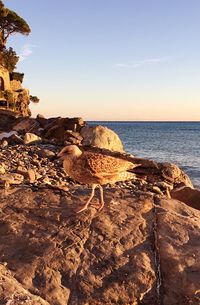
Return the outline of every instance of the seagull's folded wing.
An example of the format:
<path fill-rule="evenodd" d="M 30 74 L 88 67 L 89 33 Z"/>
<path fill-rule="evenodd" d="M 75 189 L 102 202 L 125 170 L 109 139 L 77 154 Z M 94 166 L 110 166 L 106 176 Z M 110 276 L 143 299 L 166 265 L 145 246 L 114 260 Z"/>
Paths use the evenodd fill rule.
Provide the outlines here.
<path fill-rule="evenodd" d="M 129 170 L 135 167 L 135 165 L 128 161 L 118 158 L 106 155 L 93 153 L 84 153 L 78 161 L 82 162 L 82 167 L 83 165 L 86 171 L 90 171 L 91 174 L 96 175 L 111 175 Z"/>

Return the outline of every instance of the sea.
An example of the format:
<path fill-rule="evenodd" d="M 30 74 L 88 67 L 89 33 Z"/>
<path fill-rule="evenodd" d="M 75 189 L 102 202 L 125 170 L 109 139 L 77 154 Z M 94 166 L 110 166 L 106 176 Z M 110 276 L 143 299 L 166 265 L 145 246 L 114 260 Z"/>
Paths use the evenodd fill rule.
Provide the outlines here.
<path fill-rule="evenodd" d="M 139 157 L 150 159 L 159 162 L 170 162 L 177 165 L 188 174 L 193 183 L 196 188 L 200 189 L 200 122 L 147 122 L 113 121 L 93 121 L 88 123 L 90 126 L 101 125 L 108 127 L 117 133 L 122 141 L 123 142 L 125 151 Z"/>

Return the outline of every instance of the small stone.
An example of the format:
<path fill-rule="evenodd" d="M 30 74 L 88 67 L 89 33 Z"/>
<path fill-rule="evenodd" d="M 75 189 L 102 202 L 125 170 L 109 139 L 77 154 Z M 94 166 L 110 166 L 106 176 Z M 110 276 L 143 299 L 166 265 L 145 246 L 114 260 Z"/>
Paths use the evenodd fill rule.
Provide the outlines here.
<path fill-rule="evenodd" d="M 73 137 L 69 137 L 67 140 L 69 141 L 67 142 L 71 142 L 70 143 L 75 145 L 80 144 L 80 140 L 77 139 Z"/>
<path fill-rule="evenodd" d="M 28 175 L 29 181 L 30 183 L 34 183 L 36 179 L 35 171 L 33 169 L 29 169 L 28 171 Z"/>
<path fill-rule="evenodd" d="M 2 174 L 6 174 L 4 173 L 6 172 L 4 167 L 1 163 L 0 166 L 0 172 L 1 176 Z"/>
<path fill-rule="evenodd" d="M 46 158 L 51 158 L 55 156 L 55 153 L 52 151 L 47 149 L 43 149 L 39 151 L 38 152 L 38 156 Z"/>
<path fill-rule="evenodd" d="M 36 143 L 41 142 L 42 139 L 38 136 L 32 133 L 26 133 L 24 137 L 24 144 L 26 144 L 26 145 L 31 143 L 32 144 Z"/>
<path fill-rule="evenodd" d="M 173 185 L 171 184 L 169 184 L 163 181 L 159 182 L 158 181 L 157 186 L 160 188 L 172 190 L 173 189 Z"/>
<path fill-rule="evenodd" d="M 17 134 L 13 134 L 10 138 L 9 140 L 13 143 L 16 144 L 23 144 L 23 139 L 19 136 Z"/>
<path fill-rule="evenodd" d="M 161 191 L 159 187 L 155 186 L 153 186 L 152 189 L 154 192 L 162 196 L 163 196 L 163 192 Z"/>
<path fill-rule="evenodd" d="M 7 140 L 3 140 L 1 144 L 1 147 L 4 148 L 8 146 L 8 141 Z"/>
<path fill-rule="evenodd" d="M 42 178 L 42 174 L 41 176 L 38 172 L 35 172 L 35 179 L 37 180 L 41 178 Z"/>
<path fill-rule="evenodd" d="M 24 176 L 20 174 L 16 173 L 7 173 L 9 174 L 0 175 L 0 182 L 6 184 L 4 183 L 11 184 L 21 184 L 23 182 L 24 178 Z"/>
<path fill-rule="evenodd" d="M 44 176 L 43 182 L 47 184 L 51 184 L 51 183 L 50 179 L 46 176 L 45 178 Z"/>
<path fill-rule="evenodd" d="M 79 140 L 80 143 L 83 139 L 83 138 L 80 134 L 79 132 L 75 132 L 71 130 L 66 130 L 65 133 L 64 138 L 65 136 L 65 140 L 68 140 L 68 138 L 72 138 L 72 137 L 78 140 Z"/>

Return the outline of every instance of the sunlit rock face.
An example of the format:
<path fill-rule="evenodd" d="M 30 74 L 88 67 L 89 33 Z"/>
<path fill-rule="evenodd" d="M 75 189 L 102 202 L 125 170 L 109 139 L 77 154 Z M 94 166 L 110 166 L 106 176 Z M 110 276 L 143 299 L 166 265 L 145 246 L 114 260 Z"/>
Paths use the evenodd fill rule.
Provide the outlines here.
<path fill-rule="evenodd" d="M 112 130 L 104 126 L 98 125 L 99 126 L 92 127 L 88 126 L 84 127 L 81 131 L 81 134 L 83 138 L 83 145 L 87 145 L 85 146 L 91 145 L 96 147 L 110 149 L 108 150 L 123 152 L 123 146 L 122 142 L 117 134 Z"/>
<path fill-rule="evenodd" d="M 8 70 L 1 66 L 0 67 L 0 107 L 1 111 L 5 110 L 6 111 L 10 111 L 17 115 L 22 116 L 30 116 L 31 112 L 29 108 L 30 98 L 29 90 L 27 89 L 22 88 L 23 74 L 17 73 L 18 72 L 13 73 L 9 73 L 9 71 Z"/>
<path fill-rule="evenodd" d="M 104 191 L 105 206 L 100 212 L 98 208 L 98 193 L 93 197 L 93 201 L 86 211 L 76 214 L 75 210 L 87 200 L 91 190 L 88 185 L 78 183 L 64 172 L 62 161 L 57 157 L 62 145 L 83 140 L 79 132 L 86 123 L 80 118 L 55 118 L 47 119 L 40 116 L 36 119 L 20 117 L 13 125 L 13 131 L 1 133 L 0 150 L 0 294 L 0 304 L 8 304 L 19 305 L 23 303 L 34 305 L 73 305 L 130 304 L 159 305 L 200 304 L 199 283 L 200 261 L 199 257 L 200 239 L 200 213 L 197 203 L 199 199 L 199 191 L 193 189 L 189 177 L 175 165 L 170 163 L 158 163 L 154 161 L 135 157 L 124 152 L 114 151 L 91 146 L 78 146 L 83 150 L 91 151 L 118 157 L 138 165 L 134 170 L 134 178 L 130 180 L 106 185 Z M 28 135 L 34 140 L 25 144 Z M 177 196 L 178 200 L 170 198 Z M 58 134 L 58 130 L 64 131 Z"/>
<path fill-rule="evenodd" d="M 10 78 L 8 70 L 0 65 L 0 76 L 1 80 L 0 85 L 0 90 L 9 90 L 11 89 L 10 82 Z"/>
<path fill-rule="evenodd" d="M 88 188 L 77 187 L 71 185 L 67 193 L 47 188 L 36 191 L 30 187 L 0 191 L 1 224 L 0 247 L 0 280 L 3 289 L 0 289 L 0 301 L 12 299 L 15 305 L 21 304 L 19 300 L 29 300 L 30 304 L 72 305 L 79 304 L 144 304 L 148 305 L 159 304 L 169 305 L 190 304 L 199 304 L 199 281 L 197 275 L 200 271 L 199 253 L 200 239 L 200 230 L 199 212 L 181 202 L 167 198 L 163 198 L 137 190 L 113 187 L 106 190 L 106 208 L 99 212 L 93 207 L 81 214 L 72 213 L 75 207 L 85 201 L 88 195 Z"/>

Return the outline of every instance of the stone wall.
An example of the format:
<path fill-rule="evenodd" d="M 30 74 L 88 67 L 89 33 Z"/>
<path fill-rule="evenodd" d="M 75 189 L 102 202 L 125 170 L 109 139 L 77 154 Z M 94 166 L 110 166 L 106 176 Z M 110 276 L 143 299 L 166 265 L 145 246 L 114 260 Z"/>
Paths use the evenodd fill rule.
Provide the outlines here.
<path fill-rule="evenodd" d="M 13 111 L 11 112 L 16 113 L 21 116 L 26 117 L 31 116 L 31 112 L 29 108 L 30 101 L 30 97 L 29 90 L 27 89 L 22 88 L 21 82 L 23 79 L 23 74 L 15 73 L 9 74 L 8 70 L 1 66 L 0 67 L 0 108 L 3 109 Z"/>
<path fill-rule="evenodd" d="M 4 86 L 4 90 L 11 90 L 10 79 L 8 70 L 7 70 L 1 66 L 0 67 L 0 78 L 4 79 L 3 80 Z"/>

